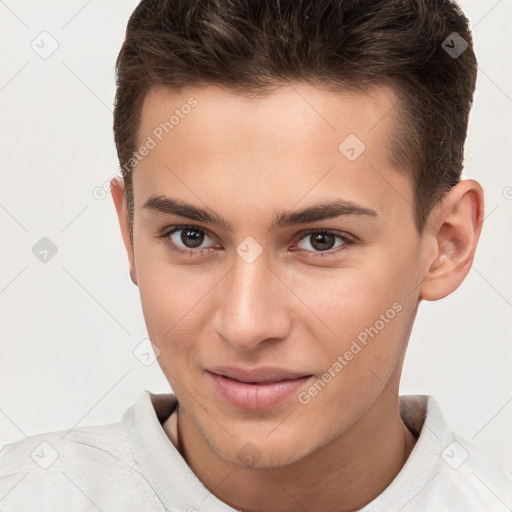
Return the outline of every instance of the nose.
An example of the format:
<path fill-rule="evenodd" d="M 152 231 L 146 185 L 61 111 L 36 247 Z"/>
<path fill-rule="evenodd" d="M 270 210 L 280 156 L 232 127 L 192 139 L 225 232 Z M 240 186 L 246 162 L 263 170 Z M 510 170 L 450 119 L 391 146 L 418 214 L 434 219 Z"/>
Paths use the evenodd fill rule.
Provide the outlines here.
<path fill-rule="evenodd" d="M 293 317 L 290 292 L 276 274 L 276 270 L 271 267 L 264 251 L 255 261 L 247 262 L 237 254 L 232 270 L 226 276 L 220 289 L 219 307 L 216 312 L 215 323 L 216 332 L 237 351 L 251 351 L 265 341 L 285 339 L 289 334 L 292 327 Z"/>

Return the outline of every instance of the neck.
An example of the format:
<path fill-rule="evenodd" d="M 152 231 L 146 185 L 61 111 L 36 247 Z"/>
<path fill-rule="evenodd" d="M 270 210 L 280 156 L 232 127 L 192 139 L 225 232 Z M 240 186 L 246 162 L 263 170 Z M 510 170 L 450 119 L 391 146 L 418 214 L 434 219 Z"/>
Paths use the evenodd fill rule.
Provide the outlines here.
<path fill-rule="evenodd" d="M 339 437 L 310 454 L 287 466 L 276 468 L 243 468 L 226 460 L 214 452 L 185 411 L 179 410 L 178 419 L 180 450 L 184 458 L 202 483 L 217 497 L 234 508 L 247 512 L 265 511 L 270 512 L 285 510 L 292 512 L 302 512 L 306 510 L 314 512 L 340 512 L 356 510 L 369 503 L 385 490 L 402 468 L 414 446 L 416 439 L 407 428 L 400 417 L 398 395 L 385 387 L 381 394 L 364 415 Z"/>

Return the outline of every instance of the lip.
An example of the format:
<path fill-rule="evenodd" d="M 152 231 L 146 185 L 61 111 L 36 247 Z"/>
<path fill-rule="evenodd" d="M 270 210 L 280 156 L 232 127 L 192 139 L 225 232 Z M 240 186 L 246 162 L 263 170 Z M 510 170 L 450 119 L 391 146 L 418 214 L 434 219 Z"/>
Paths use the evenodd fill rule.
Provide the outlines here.
<path fill-rule="evenodd" d="M 290 370 L 267 367 L 262 367 L 250 369 L 244 369 L 236 367 L 217 367 L 206 371 L 211 379 L 215 388 L 226 401 L 235 407 L 248 410 L 262 410 L 271 408 L 282 402 L 293 393 L 298 391 L 313 376 L 310 374 L 298 373 Z"/>

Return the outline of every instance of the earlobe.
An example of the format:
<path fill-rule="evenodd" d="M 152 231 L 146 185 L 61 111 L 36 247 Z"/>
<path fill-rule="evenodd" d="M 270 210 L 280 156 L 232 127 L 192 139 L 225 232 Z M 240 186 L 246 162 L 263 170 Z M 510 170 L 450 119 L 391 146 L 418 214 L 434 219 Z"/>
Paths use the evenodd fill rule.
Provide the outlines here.
<path fill-rule="evenodd" d="M 483 189 L 475 180 L 465 180 L 460 182 L 447 193 L 440 206 L 433 213 L 433 218 L 429 220 L 429 225 L 437 228 L 429 231 L 428 236 L 437 248 L 435 256 L 430 262 L 427 274 L 420 287 L 420 298 L 431 301 L 443 298 L 457 289 L 462 283 L 471 268 L 482 226 L 483 216 Z"/>
<path fill-rule="evenodd" d="M 130 278 L 135 285 L 138 285 L 134 257 L 134 252 L 132 236 L 129 217 L 126 205 L 124 190 L 124 184 L 122 180 L 117 177 L 113 177 L 110 182 L 110 188 L 113 201 L 116 209 L 124 245 L 128 256 Z"/>

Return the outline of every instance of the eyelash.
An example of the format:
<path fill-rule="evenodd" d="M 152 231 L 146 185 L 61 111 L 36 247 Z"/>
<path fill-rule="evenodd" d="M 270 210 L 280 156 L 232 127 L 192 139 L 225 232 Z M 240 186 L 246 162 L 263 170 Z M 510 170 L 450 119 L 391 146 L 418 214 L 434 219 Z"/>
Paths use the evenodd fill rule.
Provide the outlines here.
<path fill-rule="evenodd" d="M 213 239 L 213 234 L 206 229 L 191 225 L 178 225 L 158 236 L 159 241 L 176 253 L 189 257 L 202 256 L 213 248 L 191 249 L 184 249 L 172 242 L 170 237 L 173 233 L 187 229 L 190 229 L 206 235 Z M 341 234 L 335 231 L 318 229 L 313 228 L 301 233 L 301 237 L 296 240 L 299 241 L 312 234 L 324 234 L 333 236 L 345 243 L 336 249 L 332 249 L 325 251 L 311 251 L 303 249 L 297 249 L 300 251 L 304 251 L 315 257 L 328 257 L 339 252 L 351 249 L 357 242 L 352 238 Z"/>

